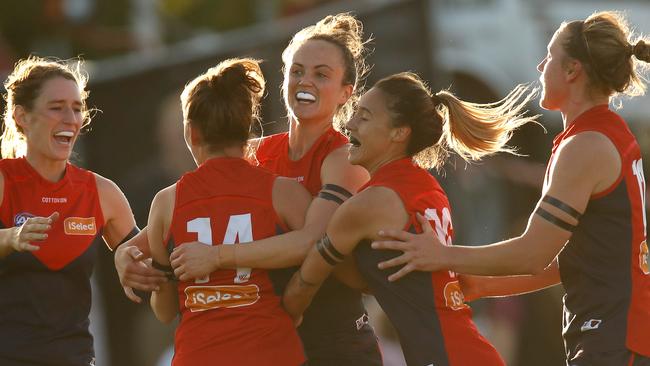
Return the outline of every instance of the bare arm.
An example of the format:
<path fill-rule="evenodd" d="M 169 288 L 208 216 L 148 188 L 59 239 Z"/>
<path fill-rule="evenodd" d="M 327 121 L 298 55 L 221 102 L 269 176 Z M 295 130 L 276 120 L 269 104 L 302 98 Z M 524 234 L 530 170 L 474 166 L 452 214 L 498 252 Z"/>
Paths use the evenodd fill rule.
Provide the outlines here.
<path fill-rule="evenodd" d="M 433 271 L 443 269 L 449 269 L 461 273 L 480 275 L 522 275 L 539 274 L 553 261 L 570 237 L 572 233 L 533 212 L 530 218 L 526 231 L 519 237 L 494 244 L 476 247 L 444 246 L 431 234 L 416 235 L 388 230 L 383 233 L 389 237 L 399 240 L 374 242 L 372 248 L 402 250 L 404 254 L 380 264 L 380 268 L 404 265 L 399 271 L 388 278 L 393 281 L 414 270 L 422 270 Z M 551 165 L 550 178 L 544 188 L 544 196 L 551 196 L 580 212 L 584 212 L 591 195 L 603 191 L 617 180 L 621 167 L 621 162 L 615 147 L 606 137 L 598 133 L 587 132 L 579 134 L 568 140 L 558 149 L 556 158 Z M 570 225 L 577 225 L 577 219 L 553 205 L 540 201 L 538 206 Z M 599 156 L 598 161 L 592 156 Z"/>
<path fill-rule="evenodd" d="M 147 233 L 150 250 L 153 260 L 163 265 L 169 265 L 169 260 L 167 251 L 163 243 L 171 224 L 171 219 L 174 203 L 176 184 L 162 190 L 155 196 L 150 210 Z M 159 290 L 152 293 L 151 302 L 151 306 L 158 320 L 164 323 L 169 323 L 176 317 L 179 311 L 177 288 L 176 282 L 167 282 L 160 285 Z"/>
<path fill-rule="evenodd" d="M 557 260 L 550 265 L 542 273 L 535 275 L 511 276 L 502 276 L 498 277 L 486 276 L 462 275 L 459 276 L 461 287 L 466 301 L 472 301 L 480 298 L 491 297 L 499 297 L 517 295 L 533 292 L 557 285 L 561 282 Z"/>
<path fill-rule="evenodd" d="M 245 267 L 271 269 L 276 268 L 283 268 L 302 263 L 313 244 L 324 235 L 329 220 L 340 204 L 316 196 L 310 203 L 304 221 L 304 226 L 290 232 L 284 234 L 255 241 L 249 243 L 210 247 L 196 242 L 181 245 L 174 250 L 171 257 L 176 276 L 183 280 L 202 277 L 220 268 L 228 268 Z M 329 154 L 321 168 L 321 181 L 325 184 L 334 184 L 342 187 L 353 193 L 368 180 L 367 173 L 362 168 L 350 165 L 343 147 Z M 297 190 L 295 200 L 302 201 L 303 192 Z M 182 266 L 185 271 L 175 271 Z M 280 206 L 286 205 L 280 202 Z"/>
<path fill-rule="evenodd" d="M 382 187 L 374 187 L 360 193 L 344 203 L 334 215 L 327 229 L 327 235 L 312 248 L 301 267 L 294 275 L 287 286 L 283 298 L 283 305 L 294 321 L 299 322 L 303 312 L 308 306 L 324 281 L 334 269 L 334 264 L 341 262 L 345 256 L 349 255 L 360 241 L 366 238 L 376 238 L 375 234 L 379 227 L 403 227 L 407 220 L 407 216 L 400 199 L 393 191 Z"/>
<path fill-rule="evenodd" d="M 103 238 L 110 250 L 114 250 L 127 236 L 137 226 L 129 204 L 126 198 L 120 189 L 114 182 L 99 175 L 95 174 L 100 203 L 105 222 L 105 226 L 103 232 Z"/>

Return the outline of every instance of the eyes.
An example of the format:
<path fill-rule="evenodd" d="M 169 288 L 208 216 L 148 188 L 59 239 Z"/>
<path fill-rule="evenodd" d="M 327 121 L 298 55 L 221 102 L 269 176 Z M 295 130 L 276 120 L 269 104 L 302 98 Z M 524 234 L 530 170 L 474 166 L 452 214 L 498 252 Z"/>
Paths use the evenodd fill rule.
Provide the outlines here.
<path fill-rule="evenodd" d="M 305 73 L 304 69 L 300 68 L 292 68 L 290 71 L 290 75 L 296 77 L 301 77 L 305 75 Z M 330 74 L 322 71 L 315 71 L 314 75 L 316 79 L 321 79 L 325 80 L 330 78 Z"/>

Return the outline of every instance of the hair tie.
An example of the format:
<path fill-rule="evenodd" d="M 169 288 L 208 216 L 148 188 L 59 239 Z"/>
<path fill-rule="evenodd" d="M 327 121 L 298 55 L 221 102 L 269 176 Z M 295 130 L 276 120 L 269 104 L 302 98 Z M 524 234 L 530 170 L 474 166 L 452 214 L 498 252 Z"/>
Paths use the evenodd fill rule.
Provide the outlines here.
<path fill-rule="evenodd" d="M 438 97 L 438 93 L 431 95 L 431 100 L 432 100 L 435 106 L 442 105 L 447 105 L 446 100 L 439 96 Z"/>

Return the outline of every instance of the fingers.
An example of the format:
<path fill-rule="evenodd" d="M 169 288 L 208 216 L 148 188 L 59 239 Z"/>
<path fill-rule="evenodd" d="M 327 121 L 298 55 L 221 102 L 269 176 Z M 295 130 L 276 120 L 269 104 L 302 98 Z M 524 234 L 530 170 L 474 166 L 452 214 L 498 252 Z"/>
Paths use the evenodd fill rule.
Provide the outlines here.
<path fill-rule="evenodd" d="M 421 226 L 424 234 L 425 233 L 433 232 L 433 227 L 431 226 L 431 222 L 423 215 L 418 212 L 416 215 L 417 219 Z"/>
<path fill-rule="evenodd" d="M 398 271 L 388 277 L 388 281 L 392 282 L 396 281 L 415 270 L 415 267 L 411 264 L 409 263 L 403 267 Z"/>
<path fill-rule="evenodd" d="M 23 242 L 18 245 L 17 251 L 36 251 L 40 249 L 40 248 L 41 247 L 30 244 L 27 242 Z"/>
<path fill-rule="evenodd" d="M 404 253 L 404 254 L 388 260 L 379 263 L 378 266 L 379 269 L 385 269 L 397 266 L 402 265 L 409 262 L 410 256 L 406 253 Z"/>
<path fill-rule="evenodd" d="M 388 249 L 393 250 L 406 251 L 408 244 L 404 242 L 400 241 L 376 241 L 371 244 L 372 249 Z"/>
<path fill-rule="evenodd" d="M 59 218 L 60 214 L 57 212 L 53 212 L 47 219 L 49 219 L 51 224 L 52 223 L 54 222 Z"/>
<path fill-rule="evenodd" d="M 129 247 L 128 246 L 127 252 L 134 260 L 139 261 L 140 261 L 144 259 L 144 255 L 137 247 L 133 246 Z"/>
<path fill-rule="evenodd" d="M 134 293 L 133 289 L 131 287 L 125 286 L 123 288 L 126 296 L 132 301 L 139 304 L 142 302 L 142 299 Z"/>
<path fill-rule="evenodd" d="M 414 235 L 410 233 L 402 230 L 388 229 L 390 230 L 382 230 L 378 232 L 379 236 L 387 239 L 391 239 L 401 241 L 407 241 Z"/>

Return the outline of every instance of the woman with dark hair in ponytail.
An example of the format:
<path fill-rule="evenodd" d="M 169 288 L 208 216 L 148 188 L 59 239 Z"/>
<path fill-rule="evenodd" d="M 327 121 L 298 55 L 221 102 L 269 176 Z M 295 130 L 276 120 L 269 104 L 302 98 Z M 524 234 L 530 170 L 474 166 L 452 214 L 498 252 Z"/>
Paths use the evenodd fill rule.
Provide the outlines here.
<path fill-rule="evenodd" d="M 147 236 L 154 267 L 165 270 L 172 277 L 169 254 L 177 245 L 197 238 L 207 245 L 221 246 L 261 239 L 275 234 L 276 229 L 295 230 L 302 227 L 311 196 L 299 183 L 291 179 L 279 177 L 261 168 L 252 166 L 244 157 L 252 125 L 257 119 L 265 82 L 257 61 L 249 59 L 231 59 L 223 62 L 199 76 L 187 85 L 181 97 L 185 140 L 199 168 L 183 175 L 177 183 L 159 192 L 153 200 L 148 222 Z M 180 323 L 176 332 L 173 365 L 231 365 L 250 366 L 301 365 L 305 360 L 300 340 L 291 320 L 281 307 L 267 271 L 253 268 L 217 269 L 204 277 L 177 282 L 171 281 L 160 284 L 160 289 L 152 293 L 151 304 L 157 319 L 169 323 L 180 313 Z"/>
<path fill-rule="evenodd" d="M 618 366 L 629 365 L 650 365 L 650 273 L 646 235 L 645 184 L 640 149 L 625 121 L 608 107 L 612 97 L 619 95 L 638 96 L 645 92 L 645 79 L 639 73 L 650 61 L 650 41 L 632 38 L 624 18 L 616 12 L 600 12 L 589 16 L 586 20 L 563 23 L 550 41 L 547 55 L 538 66 L 543 89 L 540 105 L 545 109 L 561 111 L 565 129 L 555 139 L 540 201 L 530 218 L 526 231 L 519 237 L 495 244 L 477 247 L 445 246 L 428 226 L 421 236 L 388 229 L 385 235 L 398 240 L 373 243 L 376 248 L 403 251 L 403 254 L 381 264 L 382 268 L 402 266 L 390 279 L 395 280 L 415 270 L 426 271 L 448 269 L 461 273 L 488 276 L 528 275 L 507 277 L 464 277 L 464 287 L 470 297 L 501 296 L 529 292 L 560 283 L 565 287 L 563 332 L 567 361 L 569 366 L 596 365 Z"/>
<path fill-rule="evenodd" d="M 370 250 L 370 241 L 378 239 L 377 230 L 386 227 L 421 232 L 415 213 L 422 213 L 435 225 L 440 238 L 450 245 L 453 236 L 449 203 L 440 185 L 424 168 L 440 167 L 450 149 L 467 160 L 478 160 L 487 155 L 501 151 L 513 151 L 505 145 L 513 130 L 534 119 L 521 116 L 521 111 L 531 97 L 526 87 L 519 87 L 499 103 L 484 105 L 463 102 L 445 90 L 433 95 L 417 74 L 401 73 L 382 79 L 360 99 L 357 112 L 346 126 L 350 133 L 349 162 L 367 169 L 371 179 L 336 211 L 323 238 L 319 240 L 289 284 L 282 299 L 285 307 L 297 323 L 322 283 L 338 263 L 354 253 L 354 259 L 367 285 L 397 330 L 406 361 L 410 365 L 489 365 L 505 365 L 496 350 L 481 336 L 472 321 L 470 308 L 465 304 L 458 280 L 453 272 L 447 271 L 414 274 L 397 283 L 391 283 L 377 267 L 378 263 L 390 257 L 393 253 Z"/>

